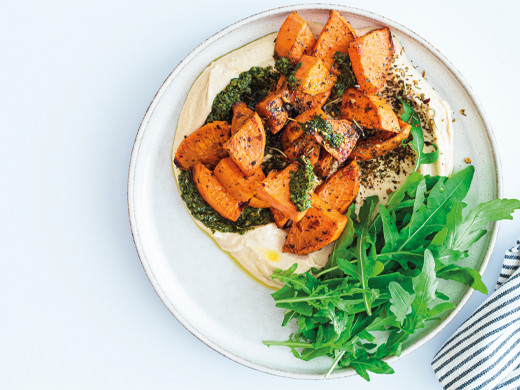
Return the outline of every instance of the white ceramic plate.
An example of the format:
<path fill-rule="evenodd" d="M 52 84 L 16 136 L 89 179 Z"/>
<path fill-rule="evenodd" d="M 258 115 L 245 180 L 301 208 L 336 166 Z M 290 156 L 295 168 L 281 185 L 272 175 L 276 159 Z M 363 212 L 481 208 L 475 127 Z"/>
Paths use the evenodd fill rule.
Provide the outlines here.
<path fill-rule="evenodd" d="M 174 316 L 191 332 L 210 347 L 237 362 L 268 373 L 290 377 L 314 379 L 322 378 L 331 363 L 326 357 L 308 362 L 295 359 L 288 348 L 263 346 L 261 340 L 285 340 L 292 329 L 280 327 L 284 310 L 275 308 L 269 290 L 249 277 L 233 259 L 219 249 L 213 241 L 195 225 L 182 203 L 172 172 L 170 156 L 178 116 L 192 83 L 211 61 L 253 40 L 278 30 L 283 21 L 290 12 L 297 11 L 305 20 L 325 23 L 329 9 L 338 9 L 355 28 L 366 26 L 388 26 L 397 35 L 418 70 L 426 70 L 428 80 L 455 111 L 464 108 L 467 116 L 455 123 L 455 171 L 465 166 L 464 158 L 470 157 L 476 169 L 473 185 L 467 200 L 469 205 L 499 197 L 501 192 L 500 164 L 492 131 L 480 105 L 467 84 L 447 59 L 427 42 L 406 28 L 392 21 L 368 12 L 339 5 L 312 4 L 278 8 L 249 17 L 226 28 L 199 45 L 176 67 L 158 91 L 141 124 L 134 144 L 129 171 L 128 196 L 130 222 L 136 247 L 145 271 L 158 295 Z M 417 348 L 436 334 L 449 322 L 467 300 L 471 291 L 451 282 L 446 282 L 446 287 L 457 305 L 456 309 L 440 323 L 433 323 L 421 333 L 414 336 L 407 345 L 403 355 Z M 467 263 L 483 272 L 489 259 L 497 231 L 495 224 L 488 235 L 472 248 Z M 355 373 L 349 369 L 334 371 L 331 377 L 349 376 Z"/>

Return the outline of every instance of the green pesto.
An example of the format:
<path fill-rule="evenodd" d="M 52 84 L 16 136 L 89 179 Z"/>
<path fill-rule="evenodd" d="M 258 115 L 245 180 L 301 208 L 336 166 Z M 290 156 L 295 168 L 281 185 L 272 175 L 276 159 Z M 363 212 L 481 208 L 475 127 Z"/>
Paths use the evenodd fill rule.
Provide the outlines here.
<path fill-rule="evenodd" d="M 202 197 L 198 191 L 194 183 L 191 172 L 182 171 L 178 177 L 181 196 L 193 217 L 200 221 L 214 233 L 215 231 L 244 234 L 256 226 L 264 225 L 274 221 L 272 214 L 268 208 L 263 209 L 246 206 L 242 213 L 236 222 L 229 221 L 218 214 Z"/>
<path fill-rule="evenodd" d="M 336 83 L 333 88 L 333 94 L 337 96 L 342 96 L 345 90 L 356 85 L 357 81 L 353 70 L 351 61 L 347 53 L 344 53 L 337 51 L 334 56 L 334 60 L 341 73 Z"/>
<path fill-rule="evenodd" d="M 295 64 L 291 63 L 287 57 L 281 57 L 275 60 L 275 68 L 280 74 L 284 75 L 288 83 L 291 87 L 295 87 L 299 84 L 299 80 L 295 76 L 296 71 L 302 66 L 301 62 Z"/>
<path fill-rule="evenodd" d="M 333 148 L 339 148 L 343 144 L 345 140 L 343 135 L 334 132 L 331 123 L 322 116 L 318 114 L 313 117 L 313 119 L 303 123 L 300 123 L 300 127 L 308 134 L 317 134 L 321 136 L 325 141 L 328 141 L 329 145 Z"/>
<path fill-rule="evenodd" d="M 255 103 L 263 99 L 276 84 L 279 74 L 270 66 L 264 68 L 255 66 L 246 71 L 241 73 L 237 78 L 233 78 L 229 83 L 222 91 L 218 93 L 213 102 L 211 111 L 206 120 L 206 123 L 217 121 L 224 121 L 231 122 L 233 114 L 232 109 L 233 104 L 240 101 L 244 102 L 252 109 Z"/>
<path fill-rule="evenodd" d="M 307 157 L 303 156 L 302 157 L 303 164 L 299 164 L 297 171 L 291 173 L 291 178 L 289 187 L 290 189 L 290 199 L 295 205 L 298 211 L 305 211 L 311 207 L 311 192 L 315 180 L 315 176 L 313 171 L 313 167 L 310 161 Z"/>

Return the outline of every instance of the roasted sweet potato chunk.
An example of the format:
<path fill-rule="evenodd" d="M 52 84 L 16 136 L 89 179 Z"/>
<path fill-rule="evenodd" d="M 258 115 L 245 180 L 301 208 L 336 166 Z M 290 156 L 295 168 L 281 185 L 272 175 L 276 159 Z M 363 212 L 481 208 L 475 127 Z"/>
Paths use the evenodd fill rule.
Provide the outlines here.
<path fill-rule="evenodd" d="M 284 102 L 292 106 L 297 112 L 301 113 L 308 110 L 316 108 L 321 108 L 325 104 L 331 93 L 332 89 L 326 91 L 315 95 L 311 95 L 303 92 L 296 88 L 290 88 L 286 81 L 285 77 L 282 75 L 279 79 L 277 84 L 276 91 L 280 96 Z"/>
<path fill-rule="evenodd" d="M 277 227 L 281 229 L 285 227 L 285 226 L 289 220 L 284 214 L 277 210 L 273 208 L 270 208 L 271 211 L 273 215 Z"/>
<path fill-rule="evenodd" d="M 318 176 L 322 178 L 328 177 L 332 171 L 334 165 L 335 159 L 325 148 L 321 148 L 320 152 L 320 156 L 317 162 L 314 166 L 314 173 Z"/>
<path fill-rule="evenodd" d="M 313 134 L 318 143 L 330 153 L 335 159 L 341 163 L 347 159 L 355 146 L 359 137 L 354 124 L 347 120 L 328 120 L 332 127 L 334 133 L 341 134 L 344 138 L 344 142 L 337 148 L 332 147 L 329 142 L 324 140 L 322 136 L 318 133 Z"/>
<path fill-rule="evenodd" d="M 242 202 L 249 202 L 254 195 L 255 192 L 261 181 L 266 178 L 261 169 L 256 171 L 250 176 L 245 175 L 234 162 L 230 156 L 221 160 L 214 169 L 214 173 L 216 177 L 230 195 Z"/>
<path fill-rule="evenodd" d="M 265 145 L 266 141 L 266 137 L 262 121 L 256 112 L 251 117 L 246 120 L 238 130 L 223 146 L 224 148 L 243 173 L 249 176 L 260 169 L 264 154 Z"/>
<path fill-rule="evenodd" d="M 310 163 L 313 167 L 317 162 L 319 157 L 320 151 L 320 146 L 317 142 L 311 135 L 305 135 L 299 138 L 284 151 L 288 158 L 296 160 L 300 159 L 301 156 L 306 156 L 310 161 Z"/>
<path fill-rule="evenodd" d="M 280 92 L 276 92 L 269 95 L 261 101 L 255 105 L 255 109 L 260 116 L 265 119 L 270 130 L 274 135 L 283 128 L 287 121 L 289 117 L 288 111 L 284 108 L 284 102 Z"/>
<path fill-rule="evenodd" d="M 354 40 L 349 44 L 348 53 L 352 63 L 353 70 L 360 87 L 366 95 L 374 94 L 380 91 L 385 84 L 389 68 L 393 60 L 394 46 L 389 28 L 385 28 L 374 30 Z"/>
<path fill-rule="evenodd" d="M 198 163 L 202 163 L 209 168 L 213 169 L 221 158 L 226 157 L 228 154 L 223 146 L 230 137 L 230 128 L 228 122 L 216 121 L 205 125 L 190 135 L 182 141 L 177 150 L 174 157 L 174 162 L 177 167 L 185 170 L 189 170 Z"/>
<path fill-rule="evenodd" d="M 301 65 L 295 73 L 295 77 L 298 81 L 298 89 L 302 92 L 313 96 L 330 90 L 333 86 L 337 79 L 324 65 L 322 61 L 318 58 L 306 55 L 303 55 L 300 61 Z"/>
<path fill-rule="evenodd" d="M 197 163 L 193 168 L 193 179 L 197 189 L 205 201 L 224 218 L 232 221 L 236 221 L 247 204 L 236 199 L 228 193 L 216 177 L 213 172 L 200 163 Z"/>
<path fill-rule="evenodd" d="M 297 13 L 293 12 L 286 19 L 280 28 L 275 43 L 275 53 L 280 57 L 288 57 L 292 63 L 297 63 L 303 55 L 311 52 L 316 42 L 314 36 L 305 20 L 300 17 Z"/>
<path fill-rule="evenodd" d="M 398 119 L 400 126 L 401 132 L 392 136 L 391 133 L 379 131 L 358 141 L 358 142 L 355 148 L 352 152 L 351 157 L 360 160 L 367 160 L 378 157 L 399 146 L 410 134 L 411 126 L 400 119 Z"/>
<path fill-rule="evenodd" d="M 292 93 L 292 104 L 294 108 L 300 113 L 310 109 L 319 108 L 323 107 L 330 95 L 332 89 L 328 89 L 327 91 L 313 95 L 308 94 L 304 93 L 297 89 L 294 89 Z"/>
<path fill-rule="evenodd" d="M 355 160 L 336 172 L 316 189 L 315 194 L 317 195 L 335 209 L 342 214 L 346 212 L 351 204 L 355 199 L 359 191 L 360 183 L 360 175 L 359 166 Z"/>
<path fill-rule="evenodd" d="M 313 52 L 314 56 L 321 59 L 326 67 L 333 72 L 335 72 L 334 66 L 334 56 L 336 52 L 347 53 L 349 43 L 357 37 L 356 33 L 348 21 L 336 10 L 330 10 L 329 17 L 320 34 L 316 42 Z"/>
<path fill-rule="evenodd" d="M 253 196 L 250 200 L 248 205 L 251 207 L 256 208 L 268 208 L 269 206 L 266 202 L 262 201 L 255 196 Z"/>
<path fill-rule="evenodd" d="M 339 238 L 346 225 L 348 218 L 340 213 L 327 203 L 320 198 L 315 194 L 313 194 L 312 202 L 312 206 L 300 221 L 293 223 L 281 252 L 304 255 L 317 251 Z"/>
<path fill-rule="evenodd" d="M 277 172 L 271 171 L 256 192 L 256 197 L 265 202 L 271 207 L 274 208 L 293 221 L 297 221 L 304 217 L 307 210 L 301 212 L 297 210 L 295 205 L 290 199 L 290 188 L 291 172 L 294 172 L 298 170 L 298 165 L 294 163 L 287 166 L 284 170 Z"/>
<path fill-rule="evenodd" d="M 315 115 L 319 115 L 326 118 L 326 115 L 320 107 L 316 107 L 316 108 L 308 110 L 302 113 L 295 118 L 285 129 L 282 134 L 281 139 L 282 148 L 286 149 L 290 147 L 296 140 L 305 134 L 303 130 L 300 127 L 299 123 L 303 123 L 314 118 Z"/>
<path fill-rule="evenodd" d="M 244 102 L 237 102 L 232 105 L 233 115 L 231 126 L 231 135 L 234 135 L 247 119 L 253 115 L 254 111 L 249 108 Z"/>
<path fill-rule="evenodd" d="M 351 121 L 355 120 L 362 126 L 371 129 L 383 130 L 395 133 L 400 133 L 400 128 L 398 119 L 391 106 L 384 98 L 373 95 L 364 95 L 360 89 L 354 88 L 349 88 L 344 92 L 341 111 L 342 117 Z"/>

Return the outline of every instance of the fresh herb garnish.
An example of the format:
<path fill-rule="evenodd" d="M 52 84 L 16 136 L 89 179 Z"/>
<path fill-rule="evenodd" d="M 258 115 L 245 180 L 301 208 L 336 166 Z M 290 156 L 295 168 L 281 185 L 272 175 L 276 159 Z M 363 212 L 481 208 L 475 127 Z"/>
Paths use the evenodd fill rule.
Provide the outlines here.
<path fill-rule="evenodd" d="M 313 187 L 315 180 L 315 176 L 313 171 L 313 167 L 310 161 L 307 157 L 303 156 L 301 157 L 303 164 L 299 164 L 297 171 L 291 172 L 291 178 L 289 187 L 290 189 L 290 200 L 295 204 L 297 211 L 305 211 L 311 207 L 311 195 L 310 193 Z"/>
<path fill-rule="evenodd" d="M 345 90 L 356 85 L 357 81 L 353 70 L 351 61 L 349 55 L 338 51 L 335 53 L 334 58 L 335 63 L 340 72 L 338 79 L 333 88 L 333 94 L 337 96 L 342 96 Z"/>
<path fill-rule="evenodd" d="M 345 140 L 343 135 L 334 132 L 331 123 L 321 116 L 321 115 L 317 114 L 312 119 L 303 123 L 299 123 L 301 128 L 305 133 L 310 134 L 318 134 L 326 141 L 327 141 L 332 148 L 339 148 L 343 144 Z"/>
<path fill-rule="evenodd" d="M 277 270 L 271 277 L 285 283 L 284 287 L 272 294 L 277 307 L 285 309 L 283 327 L 294 319 L 299 329 L 285 341 L 265 341 L 266 346 L 279 345 L 290 347 L 296 357 L 306 360 L 327 355 L 333 360 L 328 374 L 338 367 L 353 367 L 364 379 L 369 380 L 368 372 L 390 374 L 394 370 L 382 359 L 392 355 L 399 355 L 407 339 L 429 321 L 439 318 L 454 307 L 453 302 L 446 302 L 448 297 L 437 289 L 440 278 L 469 285 L 482 293 L 488 293 L 477 270 L 456 264 L 468 256 L 468 250 L 486 233 L 488 222 L 512 218 L 511 213 L 520 207 L 520 200 L 496 199 L 479 205 L 465 213 L 463 200 L 468 192 L 474 173 L 472 165 L 450 177 L 424 176 L 414 171 L 399 189 L 390 194 L 387 204 L 378 206 L 379 213 L 372 216 L 378 202 L 378 197 L 368 197 L 360 209 L 359 216 L 355 216 L 354 205 L 349 209 L 347 226 L 335 245 L 327 265 L 316 273 L 295 274 L 296 265 L 285 271 Z"/>
<path fill-rule="evenodd" d="M 412 138 L 403 142 L 404 145 L 408 145 L 416 152 L 417 156 L 415 167 L 415 171 L 423 164 L 431 164 L 438 160 L 439 152 L 437 145 L 433 143 L 435 151 L 430 153 L 426 153 L 423 151 L 424 147 L 424 138 L 419 117 L 411 107 L 411 106 L 398 97 L 395 97 L 403 104 L 404 111 L 400 118 L 405 122 L 411 125 L 411 129 L 410 133 Z"/>
<path fill-rule="evenodd" d="M 245 102 L 250 108 L 254 108 L 254 104 L 265 97 L 277 82 L 278 73 L 271 66 L 263 68 L 254 66 L 246 72 L 242 72 L 237 78 L 233 78 L 225 88 L 217 94 L 212 104 L 212 109 L 206 120 L 206 123 L 217 121 L 226 121 L 231 122 L 232 116 L 232 105 L 239 101 Z"/>
<path fill-rule="evenodd" d="M 294 64 L 286 57 L 281 57 L 275 60 L 275 69 L 280 73 L 285 76 L 288 84 L 293 88 L 297 86 L 300 82 L 295 76 L 296 71 L 302 66 L 301 62 Z"/>
<path fill-rule="evenodd" d="M 182 171 L 178 177 L 181 196 L 193 217 L 200 221 L 213 232 L 217 231 L 243 234 L 250 230 L 254 227 L 267 224 L 274 221 L 272 214 L 268 208 L 255 208 L 247 206 L 242 212 L 237 221 L 233 222 L 222 217 L 204 200 L 198 191 L 193 181 L 191 172 L 186 171 Z"/>

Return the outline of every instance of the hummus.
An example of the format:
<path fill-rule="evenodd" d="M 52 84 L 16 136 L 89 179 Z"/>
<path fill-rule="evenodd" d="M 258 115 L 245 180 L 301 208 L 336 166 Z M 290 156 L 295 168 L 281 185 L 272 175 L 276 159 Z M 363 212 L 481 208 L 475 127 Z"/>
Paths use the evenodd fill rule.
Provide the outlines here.
<path fill-rule="evenodd" d="M 242 265 L 249 273 L 262 282 L 270 286 L 279 287 L 279 283 L 270 279 L 270 275 L 277 269 L 287 269 L 295 263 L 299 264 L 296 272 L 305 272 L 311 268 L 324 268 L 333 247 L 333 243 L 316 252 L 302 256 L 280 252 L 288 233 L 272 223 L 255 228 L 244 234 L 216 232 L 212 234 L 210 230 L 199 221 L 195 220 L 198 226 L 214 239 L 221 249 L 227 252 Z M 173 155 L 184 138 L 202 126 L 211 110 L 212 103 L 217 94 L 226 87 L 230 80 L 253 66 L 265 67 L 273 64 L 274 43 L 277 33 L 273 33 L 246 45 L 212 62 L 197 79 L 189 92 L 179 117 L 173 147 Z M 393 36 L 395 51 L 394 62 L 389 74 L 389 79 L 402 80 L 405 87 L 396 82 L 397 88 L 404 89 L 408 100 L 413 99 L 418 105 L 413 107 L 421 118 L 426 144 L 436 142 L 441 156 L 435 164 L 420 166 L 421 173 L 435 175 L 450 175 L 453 164 L 453 137 L 451 125 L 451 114 L 449 106 L 416 70 L 406 56 L 397 38 Z M 415 156 L 407 147 L 405 158 L 393 152 L 362 164 L 363 177 L 356 203 L 359 207 L 367 196 L 378 195 L 383 204 L 388 197 L 387 189 L 396 190 L 413 170 Z M 395 95 L 395 88 L 387 87 L 382 96 L 390 98 Z M 319 35 L 322 25 L 309 23 L 315 36 Z M 177 182 L 180 171 L 174 164 L 173 170 Z M 357 30 L 358 35 L 363 35 L 372 28 Z M 426 146 L 425 151 L 433 151 L 433 146 Z M 428 105 L 422 104 L 426 99 L 430 99 Z M 392 164 L 393 168 L 389 169 L 388 164 Z"/>

